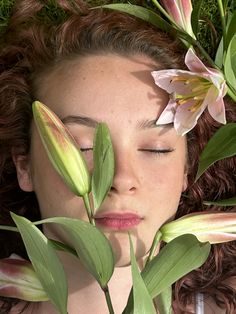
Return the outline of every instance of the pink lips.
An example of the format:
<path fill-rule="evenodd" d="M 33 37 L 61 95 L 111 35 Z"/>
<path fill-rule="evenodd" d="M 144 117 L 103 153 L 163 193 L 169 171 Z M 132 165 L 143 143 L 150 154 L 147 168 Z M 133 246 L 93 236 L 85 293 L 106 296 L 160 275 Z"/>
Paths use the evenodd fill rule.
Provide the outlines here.
<path fill-rule="evenodd" d="M 141 217 L 135 214 L 131 213 L 104 213 L 104 214 L 97 217 L 95 217 L 96 224 L 105 227 L 117 230 L 125 230 L 130 229 L 140 223 L 142 219 Z"/>

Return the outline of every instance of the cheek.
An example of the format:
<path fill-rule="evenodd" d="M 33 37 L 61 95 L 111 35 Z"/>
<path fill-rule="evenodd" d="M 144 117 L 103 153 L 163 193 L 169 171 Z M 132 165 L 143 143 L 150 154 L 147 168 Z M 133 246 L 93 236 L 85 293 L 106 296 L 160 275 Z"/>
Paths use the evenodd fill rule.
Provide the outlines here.
<path fill-rule="evenodd" d="M 177 190 L 179 186 L 182 186 L 185 170 L 185 166 L 184 159 L 182 162 L 182 159 L 178 161 L 178 158 L 172 160 L 165 160 L 167 161 L 162 163 L 157 161 L 155 164 L 155 162 L 147 164 L 143 169 L 145 169 L 145 175 L 142 176 L 146 178 L 145 179 L 146 183 L 151 186 L 151 185 L 155 186 L 156 185 L 169 187 L 170 191 L 174 186 Z"/>
<path fill-rule="evenodd" d="M 185 185 L 185 168 L 184 163 L 180 162 L 174 162 L 168 162 L 164 165 L 158 165 L 154 167 L 147 172 L 145 176 L 145 184 L 147 188 L 147 192 L 152 200 L 154 204 L 158 204 L 158 208 L 164 207 L 167 210 L 177 210 L 178 205 L 180 197 Z"/>

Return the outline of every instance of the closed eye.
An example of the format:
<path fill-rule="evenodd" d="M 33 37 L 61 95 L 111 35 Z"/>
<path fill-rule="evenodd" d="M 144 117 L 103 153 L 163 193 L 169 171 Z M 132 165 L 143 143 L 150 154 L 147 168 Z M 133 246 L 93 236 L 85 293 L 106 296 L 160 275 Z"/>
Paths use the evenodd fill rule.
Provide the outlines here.
<path fill-rule="evenodd" d="M 156 154 L 166 154 L 170 153 L 174 151 L 174 149 L 160 149 L 145 148 L 141 149 L 138 149 L 138 151 L 151 153 Z"/>
<path fill-rule="evenodd" d="M 86 152 L 93 151 L 93 147 L 88 147 L 84 148 L 82 147 L 80 148 L 81 152 Z"/>

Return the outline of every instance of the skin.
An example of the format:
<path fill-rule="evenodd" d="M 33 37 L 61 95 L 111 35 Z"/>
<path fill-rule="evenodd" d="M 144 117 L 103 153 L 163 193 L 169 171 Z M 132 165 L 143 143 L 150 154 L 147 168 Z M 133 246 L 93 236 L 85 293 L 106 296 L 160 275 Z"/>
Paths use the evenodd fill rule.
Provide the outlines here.
<path fill-rule="evenodd" d="M 150 72 L 158 67 L 152 61 L 143 56 L 128 58 L 116 55 L 94 55 L 64 62 L 48 73 L 40 77 L 36 83 L 38 90 L 37 98 L 52 109 L 66 123 L 83 151 L 92 171 L 92 146 L 94 130 L 94 125 L 86 126 L 71 120 L 70 116 L 79 116 L 92 118 L 98 122 L 102 121 L 107 123 L 111 133 L 114 148 L 116 165 L 114 180 L 111 190 L 96 214 L 95 218 L 104 213 L 133 213 L 141 217 L 140 224 L 128 230 L 131 234 L 135 250 L 136 256 L 140 263 L 149 250 L 155 233 L 163 223 L 173 218 L 176 212 L 181 194 L 187 187 L 186 160 L 186 142 L 185 137 L 178 136 L 172 125 L 164 127 L 156 127 L 155 122 L 168 102 L 168 95 L 154 84 Z M 72 194 L 52 167 L 43 147 L 34 123 L 32 123 L 32 135 L 30 155 L 26 157 L 20 156 L 14 156 L 20 188 L 26 191 L 35 191 L 39 202 L 42 218 L 53 216 L 67 216 L 87 220 L 82 200 Z M 106 305 L 99 289 L 94 281 L 76 260 L 66 254 L 61 254 L 61 258 L 68 276 L 70 293 L 69 302 L 69 313 L 77 313 L 78 306 L 87 313 L 106 313 Z M 117 230 L 99 226 L 111 242 L 116 258 L 116 269 L 110 287 L 116 313 L 122 312 L 130 287 L 130 267 L 123 267 L 129 264 L 129 245 L 127 230 Z M 62 241 L 69 241 L 66 236 L 61 234 L 56 227 L 49 225 L 43 229 L 46 235 Z M 88 305 L 83 298 L 89 291 L 92 301 Z M 79 285 L 76 277 L 76 273 L 81 279 Z M 45 302 L 43 310 L 49 310 Z M 54 311 L 49 306 L 51 314 Z"/>

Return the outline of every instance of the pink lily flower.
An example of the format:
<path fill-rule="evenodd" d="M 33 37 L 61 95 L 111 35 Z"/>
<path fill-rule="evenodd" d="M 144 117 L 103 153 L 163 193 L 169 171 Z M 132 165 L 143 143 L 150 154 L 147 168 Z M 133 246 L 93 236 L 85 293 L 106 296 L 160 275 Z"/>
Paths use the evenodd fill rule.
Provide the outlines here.
<path fill-rule="evenodd" d="M 166 107 L 157 121 L 157 125 L 173 123 L 178 134 L 183 136 L 192 129 L 193 129 L 202 113 L 207 107 L 211 116 L 217 121 L 223 124 L 226 124 L 225 109 L 223 98 L 228 90 L 222 73 L 215 69 L 206 67 L 190 47 L 185 58 L 185 63 L 190 71 L 174 69 L 155 71 L 151 72 L 156 85 L 165 90 L 170 94 L 170 100 Z"/>
<path fill-rule="evenodd" d="M 56 170 L 73 193 L 78 196 L 83 196 L 90 192 L 90 176 L 87 165 L 82 153 L 78 147 L 73 137 L 65 126 L 55 113 L 51 111 L 48 107 L 36 100 L 33 104 L 33 109 L 34 119 L 36 124 L 44 146 L 53 165 Z"/>
<path fill-rule="evenodd" d="M 9 258 L 5 258 L 0 260 L 0 296 L 15 298 L 27 301 L 45 301 L 49 300 L 49 299 L 42 286 L 30 262 L 21 258 L 13 253 Z"/>
<path fill-rule="evenodd" d="M 193 32 L 191 23 L 192 5 L 191 0 L 162 0 L 162 3 L 168 13 L 172 18 L 178 26 L 179 26 L 184 30 L 191 36 L 195 39 L 195 36 Z"/>
<path fill-rule="evenodd" d="M 220 213 L 222 212 L 212 213 L 207 212 L 203 213 L 195 213 L 184 216 L 176 220 L 174 220 L 162 226 L 160 230 L 162 235 L 160 239 L 167 243 L 179 236 L 185 234 L 192 234 L 196 236 L 200 242 L 209 242 L 212 244 L 227 242 L 231 241 L 236 240 L 236 213 Z"/>

